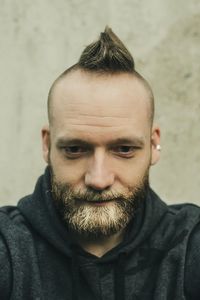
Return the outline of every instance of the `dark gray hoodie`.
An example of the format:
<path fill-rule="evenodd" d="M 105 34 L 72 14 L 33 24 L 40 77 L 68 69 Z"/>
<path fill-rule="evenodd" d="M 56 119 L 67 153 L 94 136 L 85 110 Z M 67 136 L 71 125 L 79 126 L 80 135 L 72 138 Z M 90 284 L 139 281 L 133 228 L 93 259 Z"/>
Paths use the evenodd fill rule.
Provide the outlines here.
<path fill-rule="evenodd" d="M 39 178 L 34 193 L 21 199 L 16 207 L 4 207 L 0 209 L 0 300 L 86 300 L 185 300 L 200 300 L 200 208 L 191 204 L 168 206 L 150 189 L 147 198 L 138 208 L 135 216 L 127 229 L 126 235 L 122 243 L 108 252 L 103 257 L 98 258 L 82 250 L 78 245 L 74 244 L 67 229 L 62 223 L 54 207 L 51 194 L 49 169 L 47 168 L 45 174 Z"/>

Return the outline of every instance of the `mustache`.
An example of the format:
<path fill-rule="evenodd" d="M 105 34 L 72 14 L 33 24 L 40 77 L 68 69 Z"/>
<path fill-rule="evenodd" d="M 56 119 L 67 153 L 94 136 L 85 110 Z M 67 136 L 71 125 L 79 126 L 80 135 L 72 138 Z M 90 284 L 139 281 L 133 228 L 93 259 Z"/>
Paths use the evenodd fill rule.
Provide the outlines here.
<path fill-rule="evenodd" d="M 68 190 L 67 194 L 68 194 L 67 196 L 68 200 L 69 198 L 74 200 L 78 202 L 80 201 L 91 202 L 102 202 L 115 201 L 119 201 L 126 200 L 131 197 L 130 196 L 126 196 L 123 194 L 118 193 L 114 192 L 106 192 L 106 194 L 104 190 L 104 192 L 92 191 L 88 191 L 88 190 L 84 192 L 79 191 L 77 192 Z"/>

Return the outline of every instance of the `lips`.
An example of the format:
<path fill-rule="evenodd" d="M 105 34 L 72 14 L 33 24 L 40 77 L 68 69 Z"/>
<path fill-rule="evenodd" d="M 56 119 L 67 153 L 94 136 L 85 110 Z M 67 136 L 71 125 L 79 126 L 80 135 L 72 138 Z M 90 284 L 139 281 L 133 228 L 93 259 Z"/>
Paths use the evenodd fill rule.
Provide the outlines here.
<path fill-rule="evenodd" d="M 107 201 L 103 200 L 105 201 L 90 201 L 86 202 L 92 205 L 98 206 L 102 206 L 107 204 L 111 202 L 113 202 L 113 200 L 105 200 Z"/>

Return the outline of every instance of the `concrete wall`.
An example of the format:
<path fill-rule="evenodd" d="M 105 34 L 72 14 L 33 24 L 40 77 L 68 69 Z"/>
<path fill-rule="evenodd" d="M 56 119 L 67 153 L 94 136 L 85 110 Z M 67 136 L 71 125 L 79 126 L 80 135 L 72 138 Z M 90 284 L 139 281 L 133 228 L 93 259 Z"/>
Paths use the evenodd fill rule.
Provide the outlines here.
<path fill-rule="evenodd" d="M 103 30 L 106 24 L 110 25 L 128 47 L 135 57 L 137 69 L 149 80 L 155 92 L 157 112 L 157 118 L 162 130 L 162 158 L 159 164 L 152 169 L 151 182 L 155 190 L 168 202 L 194 202 L 200 205 L 200 50 L 200 0 L 185 1 L 181 0 L 103 0 L 99 1 L 91 0 L 34 0 L 1 0 L 0 17 L 0 64 L 1 68 L 0 109 L 0 204 L 15 204 L 19 198 L 32 191 L 38 175 L 42 173 L 45 166 L 41 153 L 40 128 L 46 121 L 46 101 L 49 87 L 54 79 L 65 69 L 76 62 L 85 45 L 98 37 L 99 32 Z"/>

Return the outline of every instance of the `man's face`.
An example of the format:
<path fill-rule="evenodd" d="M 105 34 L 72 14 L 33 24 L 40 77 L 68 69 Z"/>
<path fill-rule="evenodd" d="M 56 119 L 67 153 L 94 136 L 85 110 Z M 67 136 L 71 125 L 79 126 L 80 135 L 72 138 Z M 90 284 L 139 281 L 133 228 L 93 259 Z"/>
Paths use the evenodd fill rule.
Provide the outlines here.
<path fill-rule="evenodd" d="M 88 236 L 97 235 L 110 235 L 124 228 L 133 216 L 136 203 L 144 197 L 148 183 L 148 174 L 150 165 L 157 162 L 159 154 L 155 147 L 159 142 L 159 128 L 151 128 L 149 117 L 150 111 L 150 102 L 148 98 L 148 94 L 143 85 L 138 79 L 129 74 L 107 75 L 97 75 L 79 71 L 75 71 L 58 82 L 52 94 L 52 117 L 50 129 L 44 128 L 42 132 L 43 136 L 43 142 L 44 158 L 50 165 L 52 173 L 52 187 L 53 195 L 63 217 L 71 229 Z"/>

